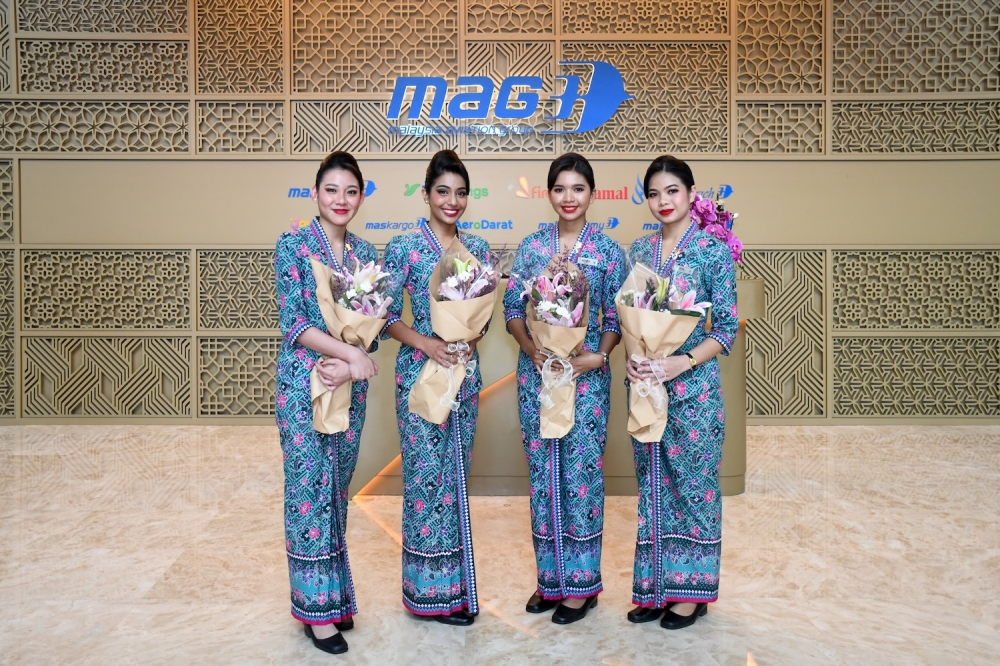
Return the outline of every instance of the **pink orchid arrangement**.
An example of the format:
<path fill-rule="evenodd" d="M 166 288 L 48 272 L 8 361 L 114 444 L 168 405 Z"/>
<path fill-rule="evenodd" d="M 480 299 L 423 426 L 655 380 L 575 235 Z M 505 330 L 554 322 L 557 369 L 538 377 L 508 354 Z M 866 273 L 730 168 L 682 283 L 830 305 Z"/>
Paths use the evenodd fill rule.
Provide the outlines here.
<path fill-rule="evenodd" d="M 462 301 L 487 295 L 495 291 L 498 286 L 500 275 L 491 259 L 484 263 L 480 263 L 471 258 L 464 261 L 457 256 L 452 256 L 450 261 L 444 261 L 440 263 L 441 281 L 438 293 L 438 301 Z"/>
<path fill-rule="evenodd" d="M 589 283 L 582 271 L 572 270 L 567 265 L 561 270 L 557 270 L 551 278 L 543 274 L 529 280 L 520 297 L 525 298 L 534 306 L 536 314 L 540 320 L 550 325 L 573 328 L 580 326 L 586 300 L 589 293 Z"/>
<path fill-rule="evenodd" d="M 330 280 L 332 293 L 337 304 L 364 315 L 379 319 L 386 318 L 389 306 L 393 301 L 389 281 L 390 274 L 382 270 L 382 265 L 369 262 L 363 266 L 355 256 L 355 268 L 353 273 L 348 270 L 333 273 Z"/>
<path fill-rule="evenodd" d="M 691 207 L 691 217 L 698 224 L 700 229 L 726 243 L 735 262 L 742 263 L 742 256 L 743 244 L 732 231 L 733 225 L 739 213 L 733 213 L 725 210 L 724 205 L 721 201 L 713 201 L 703 198 L 697 193 L 694 202 Z"/>

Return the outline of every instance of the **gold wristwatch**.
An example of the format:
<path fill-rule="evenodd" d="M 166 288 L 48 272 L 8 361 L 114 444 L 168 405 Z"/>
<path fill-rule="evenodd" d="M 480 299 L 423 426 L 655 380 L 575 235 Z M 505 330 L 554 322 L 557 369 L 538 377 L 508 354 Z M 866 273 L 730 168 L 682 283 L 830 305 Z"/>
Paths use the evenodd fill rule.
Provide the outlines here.
<path fill-rule="evenodd" d="M 689 360 L 691 367 L 692 368 L 696 367 L 697 363 L 697 361 L 693 356 L 692 354 L 686 352 L 685 355 Z"/>

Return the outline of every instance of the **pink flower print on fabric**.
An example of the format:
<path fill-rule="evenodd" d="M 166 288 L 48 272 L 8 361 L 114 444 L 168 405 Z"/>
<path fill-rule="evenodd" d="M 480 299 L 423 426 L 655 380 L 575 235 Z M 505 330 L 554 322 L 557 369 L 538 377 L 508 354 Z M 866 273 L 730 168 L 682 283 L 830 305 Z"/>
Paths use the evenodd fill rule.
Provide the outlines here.
<path fill-rule="evenodd" d="M 688 434 L 688 439 L 691 441 L 697 441 L 699 438 L 699 434 L 698 430 L 694 429 L 691 429 Z"/>
<path fill-rule="evenodd" d="M 409 260 L 411 264 L 415 264 L 419 263 L 420 259 L 420 253 L 416 250 L 411 250 L 408 256 Z"/>
<path fill-rule="evenodd" d="M 283 408 L 287 403 L 288 397 L 284 395 L 279 394 L 276 400 L 278 407 Z"/>
<path fill-rule="evenodd" d="M 312 502 L 306 501 L 301 503 L 299 507 L 299 511 L 301 515 L 306 515 L 311 511 L 312 507 Z"/>
<path fill-rule="evenodd" d="M 705 501 L 709 501 L 709 502 L 713 500 L 715 496 L 715 493 L 713 489 L 708 489 L 704 495 Z"/>
<path fill-rule="evenodd" d="M 587 484 L 581 484 L 577 490 L 578 497 L 583 498 L 587 496 L 589 490 Z"/>
<path fill-rule="evenodd" d="M 319 538 L 320 534 L 320 530 L 318 528 L 314 527 L 308 531 L 308 535 L 310 539 L 315 539 Z"/>
<path fill-rule="evenodd" d="M 414 503 L 414 508 L 417 512 L 421 512 L 425 509 L 425 504 L 423 500 L 418 499 Z"/>
<path fill-rule="evenodd" d="M 355 438 L 355 432 L 352 430 L 347 430 L 345 434 L 345 440 L 348 442 L 353 442 Z"/>
<path fill-rule="evenodd" d="M 676 395 L 681 397 L 686 394 L 687 386 L 685 382 L 675 382 L 673 386 L 673 390 Z"/>
<path fill-rule="evenodd" d="M 453 501 L 453 497 L 450 493 L 446 493 L 443 498 L 443 502 L 444 504 L 450 506 Z"/>
<path fill-rule="evenodd" d="M 289 267 L 289 272 L 294 282 L 300 281 L 300 274 L 297 266 L 293 265 Z"/>
<path fill-rule="evenodd" d="M 681 451 L 679 446 L 675 445 L 672 445 L 667 448 L 667 455 L 670 457 L 677 457 Z"/>
<path fill-rule="evenodd" d="M 419 533 L 423 536 L 426 537 L 430 534 L 430 528 L 426 524 L 420 527 Z"/>
<path fill-rule="evenodd" d="M 589 382 L 583 381 L 578 383 L 577 388 L 578 395 L 584 395 L 589 392 L 590 387 Z"/>

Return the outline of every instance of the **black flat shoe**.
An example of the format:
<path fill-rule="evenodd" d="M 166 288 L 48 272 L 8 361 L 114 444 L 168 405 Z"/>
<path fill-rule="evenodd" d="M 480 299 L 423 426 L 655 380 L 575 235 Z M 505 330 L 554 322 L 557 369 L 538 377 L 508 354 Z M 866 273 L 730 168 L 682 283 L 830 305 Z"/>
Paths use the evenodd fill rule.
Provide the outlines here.
<path fill-rule="evenodd" d="M 306 636 L 312 640 L 314 646 L 320 650 L 332 654 L 341 654 L 348 651 L 348 645 L 342 634 L 338 633 L 330 637 L 323 639 L 317 639 L 309 624 L 304 624 L 304 632 Z"/>
<path fill-rule="evenodd" d="M 555 611 L 552 617 L 552 622 L 563 625 L 569 624 L 577 621 L 585 617 L 589 608 L 597 606 L 597 594 L 586 599 L 584 603 L 580 608 L 576 609 L 571 608 L 561 603 Z"/>
<path fill-rule="evenodd" d="M 661 608 L 651 608 L 637 607 L 627 613 L 627 618 L 630 623 L 644 623 L 654 621 L 660 617 L 664 610 Z"/>
<path fill-rule="evenodd" d="M 440 623 L 452 626 L 469 626 L 473 624 L 475 617 L 463 609 L 455 612 L 449 615 L 436 615 L 432 616 L 434 620 Z"/>
<path fill-rule="evenodd" d="M 696 605 L 694 612 L 687 616 L 679 615 L 668 609 L 659 623 L 661 627 L 672 630 L 684 628 L 693 625 L 699 617 L 706 615 L 708 603 L 700 603 Z"/>
<path fill-rule="evenodd" d="M 544 599 L 541 595 L 535 592 L 528 601 L 525 608 L 527 612 L 536 614 L 545 612 L 551 610 L 557 606 L 560 602 L 559 600 L 554 600 Z"/>

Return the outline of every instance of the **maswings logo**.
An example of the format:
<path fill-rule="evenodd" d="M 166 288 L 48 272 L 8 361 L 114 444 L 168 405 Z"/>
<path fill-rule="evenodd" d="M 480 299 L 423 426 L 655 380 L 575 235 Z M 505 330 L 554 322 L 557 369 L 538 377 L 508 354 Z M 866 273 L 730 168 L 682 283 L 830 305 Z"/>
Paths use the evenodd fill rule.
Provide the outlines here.
<path fill-rule="evenodd" d="M 481 198 L 490 196 L 488 188 L 473 188 L 468 191 L 468 196 L 473 199 L 477 200 Z M 406 184 L 404 188 L 404 196 L 408 197 L 412 196 L 424 187 L 420 183 L 416 183 L 414 184 Z"/>
<path fill-rule="evenodd" d="M 457 88 L 479 87 L 478 92 L 454 92 L 447 106 L 448 116 L 453 120 L 486 120 L 490 115 L 502 121 L 515 121 L 532 117 L 537 112 L 544 83 L 540 76 L 512 76 L 504 79 L 494 100 L 495 86 L 491 78 L 483 76 L 458 77 L 456 84 Z M 547 98 L 560 102 L 556 116 L 545 116 L 546 120 L 569 120 L 577 101 L 583 103 L 578 126 L 573 129 L 542 129 L 539 134 L 575 134 L 589 132 L 601 126 L 615 114 L 622 103 L 635 97 L 626 92 L 622 75 L 616 67 L 603 61 L 561 61 L 562 66 L 587 66 L 593 68 L 590 84 L 585 94 L 580 92 L 581 77 L 577 75 L 556 76 L 566 82 L 565 91 Z M 430 92 L 430 107 L 427 120 L 441 121 L 449 86 L 444 77 L 397 77 L 386 118 L 398 121 L 403 113 L 403 105 L 408 91 L 412 88 L 412 100 L 406 115 L 407 120 L 418 120 Z M 436 126 L 410 125 L 390 126 L 389 133 L 409 135 L 446 134 L 528 134 L 536 132 L 531 125 L 484 125 L 468 124 L 461 126 Z"/>

